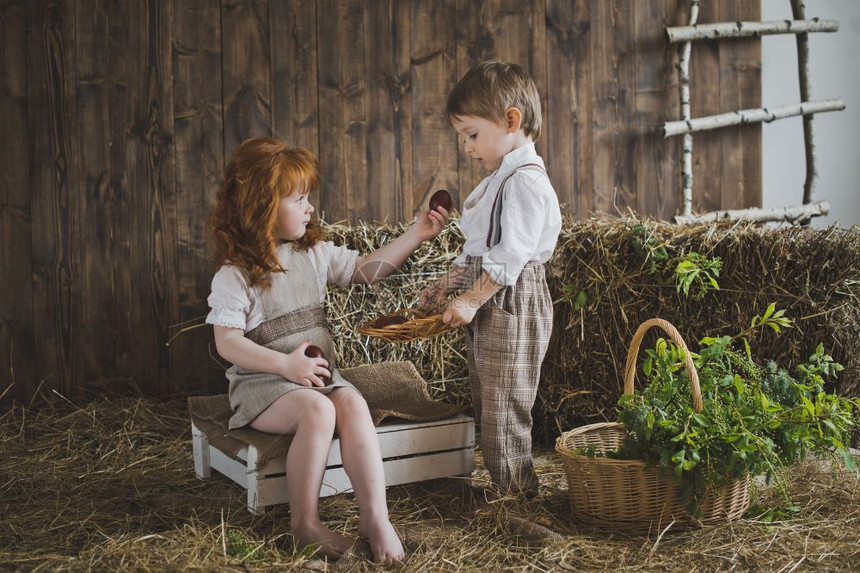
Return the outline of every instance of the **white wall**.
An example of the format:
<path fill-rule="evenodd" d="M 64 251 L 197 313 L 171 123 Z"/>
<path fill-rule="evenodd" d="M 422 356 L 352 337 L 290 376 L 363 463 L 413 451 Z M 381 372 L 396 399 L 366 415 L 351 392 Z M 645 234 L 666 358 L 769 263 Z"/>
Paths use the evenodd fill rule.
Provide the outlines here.
<path fill-rule="evenodd" d="M 811 100 L 843 98 L 846 110 L 815 115 L 813 126 L 816 145 L 816 162 L 819 175 L 815 199 L 826 199 L 830 204 L 830 215 L 813 219 L 813 224 L 818 227 L 834 224 L 844 227 L 860 224 L 860 3 L 855 0 L 806 0 L 806 17 L 839 20 L 841 29 L 835 33 L 809 34 L 811 90 Z M 805 165 L 802 118 L 794 117 L 763 125 L 763 208 L 796 205 L 802 202 Z M 796 43 L 793 34 L 762 37 L 762 105 L 774 107 L 799 102 Z M 763 21 L 793 19 L 789 0 L 761 0 L 761 17 Z"/>

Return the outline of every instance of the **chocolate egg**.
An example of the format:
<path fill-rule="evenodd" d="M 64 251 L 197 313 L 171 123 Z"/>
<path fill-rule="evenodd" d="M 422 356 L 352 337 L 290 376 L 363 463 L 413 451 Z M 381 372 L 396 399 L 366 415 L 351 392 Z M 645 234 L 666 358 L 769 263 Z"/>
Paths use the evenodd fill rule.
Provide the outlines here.
<path fill-rule="evenodd" d="M 402 324 L 407 322 L 407 318 L 401 315 L 383 315 L 378 317 L 373 324 L 373 328 L 384 328 L 391 325 Z"/>
<path fill-rule="evenodd" d="M 446 210 L 450 212 L 452 205 L 452 199 L 450 194 L 447 190 L 441 189 L 435 192 L 431 197 L 429 201 L 429 206 L 430 210 L 437 210 L 437 208 L 441 206 Z"/>
<path fill-rule="evenodd" d="M 304 351 L 305 356 L 312 358 L 321 358 L 326 359 L 323 350 L 319 347 L 315 345 L 308 345 Z M 317 375 L 327 386 L 330 382 L 330 377 L 323 375 Z"/>

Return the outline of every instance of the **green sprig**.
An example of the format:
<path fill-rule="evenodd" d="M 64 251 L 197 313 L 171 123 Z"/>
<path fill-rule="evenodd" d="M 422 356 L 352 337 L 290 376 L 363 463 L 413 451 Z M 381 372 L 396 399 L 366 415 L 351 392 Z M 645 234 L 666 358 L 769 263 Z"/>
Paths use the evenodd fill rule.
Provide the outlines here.
<path fill-rule="evenodd" d="M 652 349 L 647 349 L 642 369 L 648 383 L 640 393 L 621 397 L 617 405 L 618 419 L 627 429 L 627 437 L 613 457 L 644 460 L 651 465 L 663 467 L 680 481 L 683 500 L 696 512 L 708 486 L 719 487 L 747 474 L 777 476 L 779 469 L 812 453 L 838 455 L 847 467 L 854 468 L 847 445 L 852 430 L 857 424 L 857 411 L 852 401 L 824 391 L 824 386 L 843 369 L 819 344 L 813 354 L 792 372 L 771 362 L 762 367 L 754 362 L 747 337 L 755 330 L 769 328 L 778 333 L 792 324 L 783 312 L 770 305 L 766 311 L 752 320 L 750 327 L 736 336 L 704 337 L 698 354 L 691 353 L 699 378 L 704 405 L 702 412 L 695 412 L 692 405 L 689 376 L 684 366 L 684 351 L 661 337 Z M 735 350 L 734 345 L 742 339 L 745 352 Z M 781 487 L 787 501 L 786 489 Z"/>

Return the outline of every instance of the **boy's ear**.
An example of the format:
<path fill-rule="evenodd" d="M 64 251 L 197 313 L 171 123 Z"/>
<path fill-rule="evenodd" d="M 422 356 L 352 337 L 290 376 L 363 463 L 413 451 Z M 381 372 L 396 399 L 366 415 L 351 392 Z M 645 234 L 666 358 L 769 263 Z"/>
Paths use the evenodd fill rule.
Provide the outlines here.
<path fill-rule="evenodd" d="M 517 107 L 511 107 L 506 111 L 505 116 L 507 130 L 511 133 L 519 131 L 522 125 L 522 113 Z"/>

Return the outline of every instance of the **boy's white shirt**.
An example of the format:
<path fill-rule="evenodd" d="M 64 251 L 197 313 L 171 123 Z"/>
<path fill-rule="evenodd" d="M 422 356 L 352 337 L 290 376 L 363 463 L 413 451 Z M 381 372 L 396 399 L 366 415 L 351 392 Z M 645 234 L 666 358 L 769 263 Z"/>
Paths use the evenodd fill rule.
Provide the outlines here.
<path fill-rule="evenodd" d="M 489 250 L 486 244 L 494 202 L 501 184 L 515 169 L 529 163 L 537 164 L 544 168 L 543 160 L 536 152 L 534 143 L 530 142 L 506 154 L 498 170 L 486 177 L 469 195 L 462 205 L 460 227 L 466 239 L 462 253 L 454 260 L 453 265 L 464 265 L 467 256 L 482 257 L 482 267 L 496 283 L 506 286 L 515 284 L 525 265 L 531 261 L 546 263 L 554 251 L 562 223 L 561 213 L 556 193 L 544 171 L 532 166 L 521 169 L 505 183 L 503 208 L 501 214 L 501 242 Z"/>

